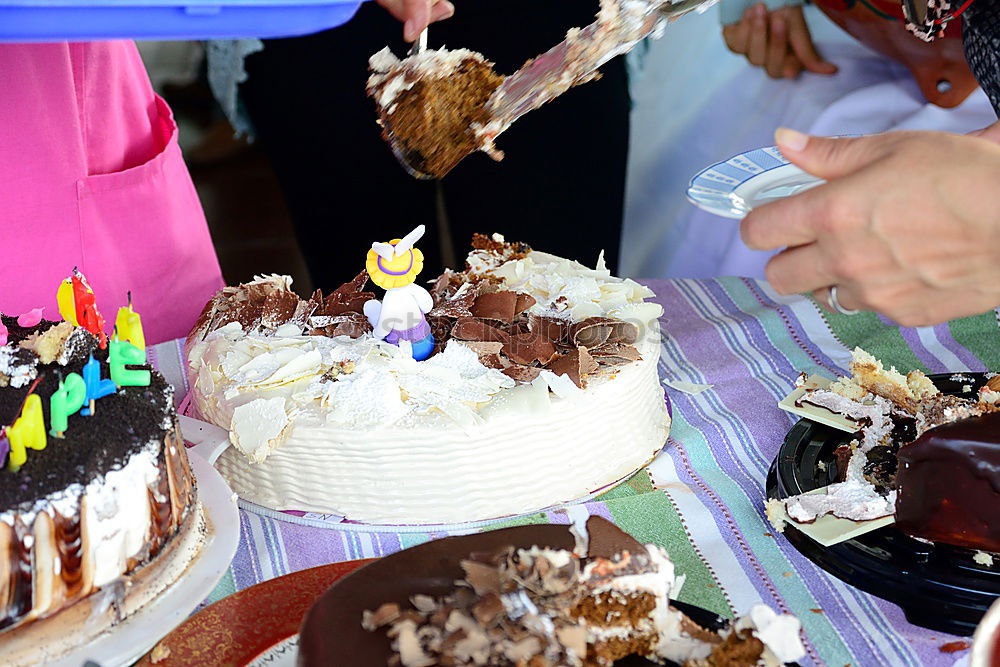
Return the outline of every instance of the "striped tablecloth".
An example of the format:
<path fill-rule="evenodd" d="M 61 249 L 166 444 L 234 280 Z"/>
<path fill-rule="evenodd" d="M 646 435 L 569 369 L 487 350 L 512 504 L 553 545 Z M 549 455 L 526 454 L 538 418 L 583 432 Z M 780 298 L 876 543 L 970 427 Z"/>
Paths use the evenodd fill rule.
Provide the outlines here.
<path fill-rule="evenodd" d="M 958 638 L 909 625 L 898 607 L 852 588 L 814 566 L 770 527 L 762 513 L 766 472 L 794 418 L 776 408 L 777 401 L 789 392 L 798 373 L 846 374 L 851 351 L 857 344 L 900 369 L 920 368 L 926 372 L 1000 370 L 1000 313 L 992 312 L 930 328 L 900 329 L 872 314 L 830 315 L 803 297 L 779 297 L 764 283 L 746 279 L 726 278 L 711 280 L 647 281 L 664 309 L 661 378 L 713 386 L 697 395 L 667 389 L 673 408 L 673 427 L 666 447 L 650 467 L 616 489 L 572 511 L 606 516 L 641 540 L 664 545 L 688 580 L 680 598 L 729 616 L 760 602 L 796 615 L 803 621 L 808 655 L 803 664 L 854 665 L 951 665 L 964 654 L 941 652 L 941 646 Z M 241 511 L 242 539 L 231 568 L 208 602 L 276 576 L 326 563 L 384 555 L 453 532 L 390 532 L 304 526 L 254 512 Z M 187 393 L 180 360 L 181 340 L 155 347 L 153 361 L 178 388 L 178 396 Z M 535 522 L 569 523 L 568 510 L 555 510 L 494 525 Z"/>

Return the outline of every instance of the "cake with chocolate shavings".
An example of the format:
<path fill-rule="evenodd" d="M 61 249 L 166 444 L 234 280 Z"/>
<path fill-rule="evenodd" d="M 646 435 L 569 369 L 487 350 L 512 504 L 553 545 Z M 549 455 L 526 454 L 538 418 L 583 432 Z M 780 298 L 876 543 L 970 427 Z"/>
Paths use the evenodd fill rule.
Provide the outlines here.
<path fill-rule="evenodd" d="M 365 272 L 326 296 L 318 291 L 305 300 L 295 295 L 286 276 L 262 276 L 248 284 L 223 289 L 207 304 L 186 343 L 193 402 L 202 418 L 229 430 L 233 446 L 220 457 L 218 468 L 241 497 L 271 508 L 323 512 L 371 522 L 446 522 L 484 519 L 536 510 L 585 496 L 625 478 L 653 458 L 665 441 L 670 421 L 657 373 L 660 305 L 647 301 L 653 292 L 634 281 L 613 277 L 600 259 L 595 269 L 493 236 L 478 235 L 462 271 L 448 271 L 430 282 L 433 307 L 426 315 L 437 345 L 431 357 L 418 363 L 398 347 L 374 338 L 362 308 L 372 297 Z M 469 503 L 451 502 L 462 490 Z"/>

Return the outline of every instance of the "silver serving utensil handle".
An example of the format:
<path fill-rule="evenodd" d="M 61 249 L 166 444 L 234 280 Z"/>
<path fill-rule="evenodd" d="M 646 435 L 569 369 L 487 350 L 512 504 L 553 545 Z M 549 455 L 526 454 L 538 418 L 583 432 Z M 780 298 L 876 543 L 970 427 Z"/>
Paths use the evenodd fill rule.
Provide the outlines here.
<path fill-rule="evenodd" d="M 517 72 L 505 79 L 486 104 L 492 119 L 479 132 L 486 141 L 491 141 L 519 117 L 557 97 L 573 86 L 586 82 L 595 76 L 599 67 L 615 57 L 629 52 L 641 41 L 663 29 L 667 24 L 690 12 L 703 12 L 719 0 L 681 0 L 677 2 L 630 0 L 602 0 L 597 21 L 577 31 L 570 31 L 565 40 L 528 63 Z"/>

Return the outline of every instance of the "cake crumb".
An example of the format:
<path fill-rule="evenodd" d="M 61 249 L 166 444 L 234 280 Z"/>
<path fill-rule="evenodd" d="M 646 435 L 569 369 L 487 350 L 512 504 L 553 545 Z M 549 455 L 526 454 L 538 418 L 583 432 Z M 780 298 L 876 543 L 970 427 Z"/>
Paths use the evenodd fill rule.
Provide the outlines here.
<path fill-rule="evenodd" d="M 153 664 L 157 664 L 167 659 L 170 655 L 171 651 L 164 643 L 161 643 L 156 645 L 150 653 L 150 662 Z"/>
<path fill-rule="evenodd" d="M 778 533 L 783 533 L 786 525 L 784 518 L 783 504 L 782 501 L 775 499 L 769 499 L 765 506 L 766 517 Z"/>
<path fill-rule="evenodd" d="M 939 647 L 940 652 L 945 653 L 955 653 L 967 650 L 971 647 L 970 641 L 960 640 L 958 641 L 948 642 Z"/>
<path fill-rule="evenodd" d="M 991 568 L 994 564 L 994 560 L 993 555 L 987 552 L 981 551 L 977 551 L 972 559 L 978 564 L 983 565 Z"/>

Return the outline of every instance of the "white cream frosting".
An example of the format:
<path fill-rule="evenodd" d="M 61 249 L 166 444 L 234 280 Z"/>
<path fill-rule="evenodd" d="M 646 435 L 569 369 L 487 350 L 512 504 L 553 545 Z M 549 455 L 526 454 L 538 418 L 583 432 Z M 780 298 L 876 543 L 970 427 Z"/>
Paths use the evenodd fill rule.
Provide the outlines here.
<path fill-rule="evenodd" d="M 792 615 L 779 615 L 766 605 L 758 604 L 751 608 L 749 613 L 737 620 L 734 629 L 738 631 L 750 630 L 764 645 L 765 649 L 760 661 L 768 667 L 780 665 L 796 661 L 804 657 L 806 653 L 800 637 L 801 622 Z"/>
<path fill-rule="evenodd" d="M 372 523 L 446 523 L 492 518 L 536 510 L 580 497 L 622 478 L 653 458 L 665 440 L 670 424 L 657 374 L 660 306 L 641 301 L 652 292 L 635 282 L 613 278 L 603 265 L 596 269 L 534 251 L 525 258 L 485 269 L 504 279 L 506 288 L 528 293 L 536 298 L 535 313 L 561 312 L 576 319 L 592 315 L 619 317 L 635 323 L 641 331 L 636 346 L 643 359 L 593 378 L 583 391 L 565 377 L 543 372 L 533 384 L 517 386 L 506 375 L 482 365 L 474 352 L 455 342 L 427 361 L 417 363 L 399 348 L 366 336 L 358 338 L 246 333 L 236 322 L 211 333 L 188 350 L 194 402 L 203 419 L 240 433 L 241 451 L 258 451 L 260 445 L 242 437 L 251 430 L 236 409 L 257 400 L 283 399 L 289 424 L 276 439 L 269 435 L 265 460 L 257 464 L 233 447 L 222 454 L 216 466 L 239 496 L 265 507 L 330 513 Z"/>

